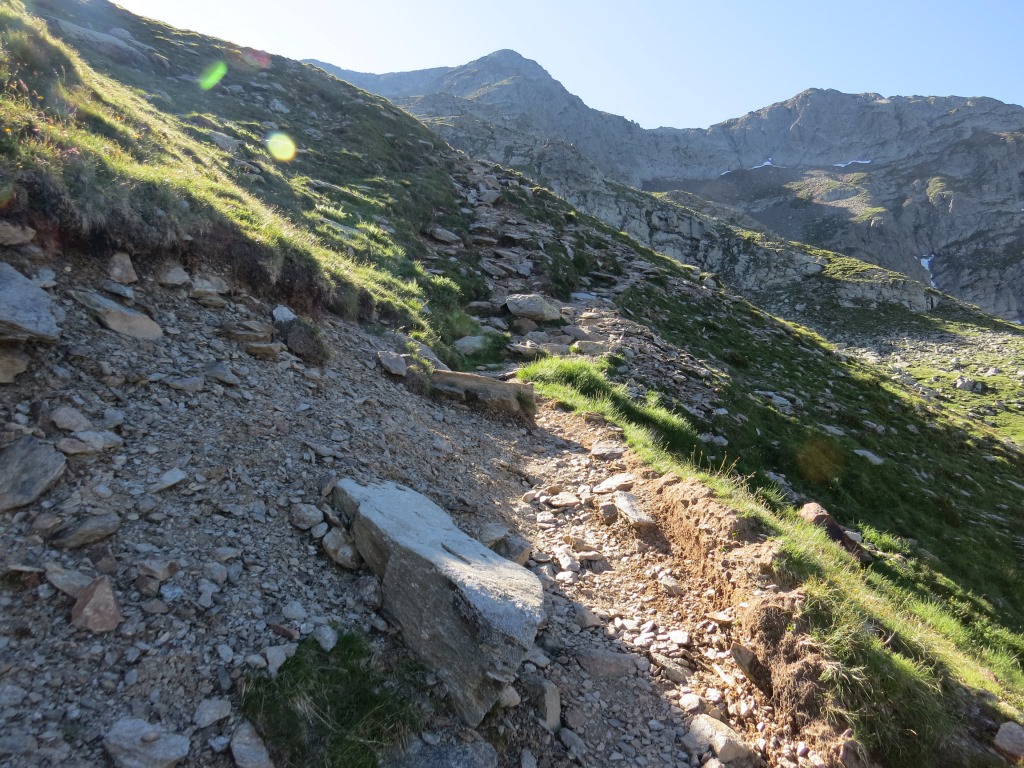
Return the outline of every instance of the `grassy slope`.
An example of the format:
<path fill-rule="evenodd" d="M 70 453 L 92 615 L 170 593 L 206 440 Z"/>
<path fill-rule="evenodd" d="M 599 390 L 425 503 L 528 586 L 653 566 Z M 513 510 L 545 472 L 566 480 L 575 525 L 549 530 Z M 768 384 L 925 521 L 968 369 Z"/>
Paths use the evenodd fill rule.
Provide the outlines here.
<path fill-rule="evenodd" d="M 1005 435 L 976 420 L 966 420 L 953 402 L 925 399 L 876 367 L 841 356 L 818 335 L 772 317 L 743 302 L 705 299 L 696 304 L 652 280 L 621 295 L 619 305 L 709 366 L 728 414 L 697 424 L 670 392 L 648 388 L 641 401 L 620 384 L 617 366 L 546 360 L 521 372 L 544 391 L 581 409 L 601 411 L 626 428 L 636 445 L 664 469 L 705 474 L 717 467 L 734 468 L 733 480 L 716 482 L 783 539 L 787 557 L 781 568 L 806 584 L 810 598 L 805 619 L 817 638 L 844 665 L 829 683 L 833 713 L 855 724 L 859 735 L 887 762 L 931 760 L 941 751 L 953 766 L 966 758 L 950 739 L 965 723 L 965 690 L 985 691 L 1009 705 L 1005 714 L 1024 704 L 1024 680 L 1019 661 L 1024 650 L 1024 601 L 1019 590 L 1022 525 L 1019 482 L 1024 475 L 1024 460 Z M 809 531 L 778 497 L 764 471 L 782 473 L 800 491 L 824 504 L 843 524 L 859 529 L 881 558 L 863 574 Z M 955 315 L 960 334 L 984 332 L 993 320 L 950 306 L 925 323 L 951 327 Z M 694 448 L 693 435 L 707 430 L 729 439 L 726 449 Z M 795 405 L 790 413 L 756 391 L 779 393 Z M 863 448 L 884 459 L 879 467 L 853 452 Z"/>
<path fill-rule="evenodd" d="M 58 219 L 62 237 L 127 247 L 139 258 L 176 252 L 189 263 L 215 262 L 255 289 L 287 299 L 301 311 L 326 306 L 350 318 L 379 315 L 418 332 L 426 341 L 442 347 L 452 337 L 448 324 L 460 301 L 458 284 L 443 275 L 429 275 L 416 258 L 424 254 L 419 232 L 435 222 L 459 230 L 461 222 L 449 173 L 452 155 L 428 130 L 389 104 L 308 67 L 134 17 L 104 2 L 81 4 L 40 0 L 33 10 L 98 30 L 126 27 L 144 53 L 165 56 L 170 66 L 119 55 L 89 43 L 74 50 L 49 34 L 47 25 L 15 3 L 0 11 L 0 80 L 5 90 L 0 106 L 0 156 L 7 217 L 26 217 L 45 231 L 47 219 Z M 291 162 L 277 162 L 267 151 L 268 120 L 293 139 L 299 152 Z M 200 75 L 219 62 L 226 63 L 226 76 L 209 91 L 199 87 Z M 235 155 L 218 148 L 212 139 L 215 131 L 241 142 Z M 267 109 L 274 98 L 286 103 L 288 115 Z M 422 310 L 428 302 L 442 310 L 431 315 Z"/>
<path fill-rule="evenodd" d="M 527 373 L 579 407 L 607 409 L 655 463 L 687 472 L 707 472 L 708 464 L 690 453 L 695 433 L 711 430 L 727 437 L 730 445 L 713 462 L 735 463 L 743 481 L 711 478 L 786 541 L 787 569 L 808 581 L 811 608 L 805 619 L 843 666 L 831 684 L 835 712 L 850 711 L 860 736 L 891 763 L 932 749 L 958 753 L 942 741 L 963 711 L 955 694 L 961 685 L 990 691 L 1014 707 L 1024 704 L 1019 658 L 1024 646 L 1024 600 L 1019 591 L 1020 492 L 1010 483 L 1024 475 L 1021 458 L 984 425 L 962 418 L 944 401 L 928 403 L 875 368 L 836 356 L 820 337 L 772 318 L 743 302 L 714 298 L 694 305 L 666 290 L 667 280 L 653 280 L 622 295 L 620 305 L 714 369 L 728 413 L 709 424 L 692 424 L 668 391 L 647 403 L 612 388 L 613 370 L 594 366 L 575 371 L 549 362 Z M 386 103 L 308 68 L 122 14 L 104 3 L 38 2 L 35 8 L 99 29 L 121 26 L 171 61 L 170 69 L 114 59 L 85 46 L 82 55 L 56 40 L 16 2 L 0 10 L 0 79 L 2 83 L 0 157 L 7 218 L 26 218 L 42 228 L 41 240 L 125 245 L 141 260 L 174 254 L 190 263 L 228 266 L 255 288 L 287 298 L 309 312 L 326 306 L 354 318 L 377 312 L 438 344 L 467 324 L 459 304 L 477 298 L 482 284 L 471 274 L 431 275 L 417 261 L 424 247 L 417 233 L 432 223 L 465 230 L 449 176 L 450 157 L 428 131 Z M 615 272 L 614 248 L 632 249 L 678 280 L 692 272 L 573 212 L 547 193 L 520 191 L 507 197 L 526 217 L 556 228 L 548 243 L 553 289 L 564 296 L 596 268 Z M 784 472 L 795 486 L 824 503 L 840 521 L 861 528 L 883 558 L 863 574 L 793 516 L 763 473 Z M 297 141 L 301 153 L 289 164 L 273 161 L 263 144 L 269 119 Z M 227 89 L 234 85 L 286 102 L 291 112 L 278 116 Z M 563 226 L 589 225 L 571 255 L 550 246 Z M 228 74 L 218 87 L 204 92 L 196 83 L 201 72 L 216 61 L 228 62 Z M 800 404 L 788 415 L 752 391 L 773 390 Z M 234 158 L 212 143 L 211 130 L 243 141 Z M 864 447 L 886 460 L 875 468 L 852 451 Z M 234 160 L 258 167 L 260 181 Z M 821 423 L 844 430 L 840 437 L 826 432 Z M 979 326 L 968 316 L 963 334 Z"/>

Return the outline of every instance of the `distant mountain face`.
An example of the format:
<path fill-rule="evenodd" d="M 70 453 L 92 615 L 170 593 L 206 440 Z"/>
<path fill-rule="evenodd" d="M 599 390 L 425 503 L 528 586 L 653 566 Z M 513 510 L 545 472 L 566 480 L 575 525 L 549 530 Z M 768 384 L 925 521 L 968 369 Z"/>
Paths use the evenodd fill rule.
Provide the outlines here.
<path fill-rule="evenodd" d="M 692 193 L 740 212 L 737 221 L 750 219 L 788 239 L 843 252 L 925 281 L 1007 319 L 1024 320 L 1024 108 L 985 98 L 850 95 L 831 90 L 808 90 L 789 100 L 704 129 L 644 129 L 626 119 L 589 108 L 537 64 L 511 51 L 500 51 L 463 66 L 379 75 L 352 72 L 319 62 L 311 62 L 364 89 L 383 95 L 425 121 L 457 149 L 524 170 L 589 212 L 611 221 L 622 215 L 621 206 L 608 207 L 607 183 L 624 184 L 672 198 L 679 192 Z"/>

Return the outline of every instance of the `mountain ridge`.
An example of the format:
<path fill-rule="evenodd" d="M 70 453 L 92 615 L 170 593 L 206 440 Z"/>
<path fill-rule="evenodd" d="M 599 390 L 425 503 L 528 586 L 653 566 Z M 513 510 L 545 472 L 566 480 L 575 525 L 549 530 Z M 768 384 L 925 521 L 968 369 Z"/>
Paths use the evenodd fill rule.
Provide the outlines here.
<path fill-rule="evenodd" d="M 1020 235 L 1024 203 L 1024 108 L 986 97 L 882 96 L 874 93 L 846 94 L 830 89 L 810 88 L 789 99 L 703 129 L 643 128 L 623 118 L 591 109 L 554 79 L 529 79 L 499 66 L 509 57 L 497 56 L 446 70 L 444 81 L 420 82 L 415 73 L 392 73 L 386 81 L 342 70 L 333 71 L 361 87 L 374 88 L 425 121 L 453 146 L 535 175 L 590 213 L 607 220 L 609 211 L 581 204 L 593 189 L 611 182 L 649 191 L 686 191 L 732 207 L 785 238 L 848 254 L 904 273 L 1008 319 L 1020 320 L 1024 303 L 1024 237 Z M 561 143 L 565 153 L 577 153 L 591 168 L 541 174 L 542 159 Z"/>

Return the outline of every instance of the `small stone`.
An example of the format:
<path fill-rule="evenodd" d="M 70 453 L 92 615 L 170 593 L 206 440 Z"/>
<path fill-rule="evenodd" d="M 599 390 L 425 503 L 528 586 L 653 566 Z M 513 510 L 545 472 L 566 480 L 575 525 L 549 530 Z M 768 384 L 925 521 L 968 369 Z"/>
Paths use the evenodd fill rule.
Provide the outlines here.
<path fill-rule="evenodd" d="M 75 604 L 72 609 L 72 625 L 96 633 L 112 631 L 124 620 L 120 611 L 110 577 L 100 575 L 81 591 Z"/>
<path fill-rule="evenodd" d="M 577 662 L 594 678 L 611 678 L 635 675 L 637 668 L 631 655 L 613 652 L 590 649 L 580 649 L 576 655 Z"/>
<path fill-rule="evenodd" d="M 90 515 L 77 525 L 64 532 L 52 542 L 54 547 L 62 549 L 70 549 L 82 547 L 102 540 L 110 536 L 121 527 L 121 517 L 114 512 L 102 515 Z"/>
<path fill-rule="evenodd" d="M 123 439 L 115 433 L 108 431 L 85 430 L 75 432 L 71 435 L 74 439 L 89 446 L 96 453 L 108 450 L 113 450 L 121 448 L 124 443 Z"/>
<path fill-rule="evenodd" d="M 279 305 L 273 310 L 272 315 L 273 321 L 276 326 L 288 325 L 294 322 L 298 319 L 295 313 L 287 307 L 283 305 Z"/>
<path fill-rule="evenodd" d="M 538 675 L 525 677 L 522 681 L 530 697 L 531 702 L 537 709 L 545 728 L 553 734 L 561 728 L 561 707 L 560 692 L 554 683 Z"/>
<path fill-rule="evenodd" d="M 884 459 L 865 449 L 858 449 L 853 451 L 853 453 L 866 459 L 871 464 L 878 467 L 884 463 Z"/>
<path fill-rule="evenodd" d="M 581 737 L 571 730 L 567 728 L 562 728 L 559 732 L 559 738 L 562 742 L 569 752 L 571 757 L 578 758 L 586 754 L 587 750 L 586 744 Z"/>
<path fill-rule="evenodd" d="M 396 376 L 403 377 L 407 376 L 408 367 L 404 357 L 396 353 L 388 351 L 380 351 L 378 354 L 378 359 L 382 367 L 391 374 Z"/>
<path fill-rule="evenodd" d="M 130 257 L 126 252 L 116 252 L 111 258 L 108 268 L 108 275 L 111 280 L 119 284 L 129 284 L 137 282 L 138 278 Z"/>
<path fill-rule="evenodd" d="M 462 242 L 461 238 L 456 234 L 440 226 L 435 226 L 429 233 L 431 237 L 440 242 L 447 244 L 454 244 Z"/>
<path fill-rule="evenodd" d="M 593 490 L 598 494 L 615 492 L 616 491 L 627 491 L 631 489 L 635 482 L 635 478 L 632 474 L 626 473 L 620 473 L 608 478 L 596 486 Z"/>
<path fill-rule="evenodd" d="M 186 473 L 178 467 L 174 467 L 166 472 L 153 484 L 147 489 L 149 493 L 157 493 L 170 488 L 186 479 L 187 477 Z"/>
<path fill-rule="evenodd" d="M 649 514 L 640 508 L 638 498 L 631 493 L 620 491 L 614 492 L 613 501 L 618 513 L 635 529 L 654 527 L 658 524 Z"/>
<path fill-rule="evenodd" d="M 204 371 L 205 375 L 223 384 L 230 386 L 237 386 L 242 382 L 231 370 L 229 366 L 223 361 L 214 361 L 205 366 Z"/>
<path fill-rule="evenodd" d="M 657 653 L 650 653 L 651 660 L 661 669 L 666 678 L 673 682 L 681 685 L 687 683 L 694 673 L 683 665 L 678 663 L 672 659 Z"/>
<path fill-rule="evenodd" d="M 333 528 L 322 538 L 322 544 L 325 551 L 332 560 L 344 568 L 351 570 L 359 570 L 363 565 L 363 561 L 350 534 L 344 528 Z"/>
<path fill-rule="evenodd" d="M 520 768 L 538 768 L 538 761 L 536 756 L 528 749 L 523 749 L 520 756 Z"/>
<path fill-rule="evenodd" d="M 608 441 L 599 441 L 592 446 L 591 455 L 595 458 L 600 460 L 607 461 L 618 459 L 622 457 L 625 451 L 625 446 L 619 443 Z"/>
<path fill-rule="evenodd" d="M 306 503 L 297 503 L 292 505 L 290 513 L 290 522 L 296 527 L 302 530 L 308 530 L 314 526 L 322 522 L 324 517 L 322 512 L 315 505 Z"/>
<path fill-rule="evenodd" d="M 275 768 L 266 747 L 253 725 L 247 721 L 240 724 L 236 729 L 231 739 L 230 746 L 237 768 Z"/>
<path fill-rule="evenodd" d="M 160 326 L 144 313 L 126 307 L 113 300 L 89 291 L 72 291 L 71 295 L 97 318 L 102 325 L 114 331 L 130 337 L 148 340 L 155 340 L 163 337 L 163 332 Z"/>
<path fill-rule="evenodd" d="M 510 686 L 506 686 L 499 695 L 497 704 L 502 708 L 510 708 L 518 706 L 521 702 L 521 697 L 514 687 Z"/>
<path fill-rule="evenodd" d="M 0 221 L 0 245 L 5 246 L 14 246 L 23 245 L 32 241 L 36 233 L 34 229 L 28 226 L 13 224 L 7 221 Z"/>
<path fill-rule="evenodd" d="M 209 698 L 203 700 L 199 705 L 194 715 L 193 721 L 197 728 L 205 728 L 227 718 L 231 715 L 231 704 L 229 700 L 221 698 Z"/>
<path fill-rule="evenodd" d="M 324 651 L 329 653 L 336 645 L 338 641 L 338 632 L 331 627 L 326 625 L 320 625 L 313 631 L 312 635 L 313 639 L 317 642 Z"/>
<path fill-rule="evenodd" d="M 202 571 L 204 578 L 217 585 L 222 587 L 226 582 L 228 578 L 228 569 L 222 563 L 211 561 L 204 563 Z"/>
<path fill-rule="evenodd" d="M 268 673 L 275 678 L 281 666 L 297 651 L 297 646 L 294 642 L 279 646 L 272 646 L 265 649 L 262 653 L 267 662 Z"/>
<path fill-rule="evenodd" d="M 189 737 L 165 732 L 161 726 L 151 724 L 138 718 L 125 718 L 115 722 L 103 739 L 104 747 L 110 755 L 116 768 L 171 768 L 188 756 L 190 745 Z"/>
<path fill-rule="evenodd" d="M 691 719 L 689 731 L 683 738 L 683 743 L 690 752 L 702 753 L 711 748 L 720 762 L 724 764 L 748 758 L 752 755 L 750 748 L 746 746 L 739 734 L 727 725 L 707 715 L 700 714 Z"/>
<path fill-rule="evenodd" d="M 47 581 L 60 591 L 73 598 L 77 598 L 85 588 L 89 586 L 93 579 L 89 576 L 81 572 L 65 569 L 55 563 L 47 563 L 45 567 Z"/>
<path fill-rule="evenodd" d="M 61 332 L 54 314 L 53 299 L 50 295 L 8 264 L 0 261 L 0 341 L 39 341 L 53 343 L 59 339 Z"/>
<path fill-rule="evenodd" d="M 561 492 L 550 498 L 547 503 L 551 506 L 559 509 L 564 508 L 577 507 L 582 504 L 580 498 L 574 494 L 567 492 Z"/>
<path fill-rule="evenodd" d="M 574 621 L 581 629 L 585 629 L 595 627 L 603 626 L 603 621 L 584 605 L 578 603 L 574 605 Z"/>
<path fill-rule="evenodd" d="M 307 612 L 301 602 L 297 601 L 292 601 L 285 605 L 282 611 L 285 618 L 295 621 L 302 621 L 308 616 Z"/>
<path fill-rule="evenodd" d="M 679 699 L 679 707 L 688 714 L 699 714 L 703 708 L 703 703 L 701 699 L 697 694 L 691 692 L 682 694 Z"/>
<path fill-rule="evenodd" d="M 139 574 L 161 581 L 165 581 L 179 572 L 180 566 L 178 562 L 174 560 L 149 559 L 149 560 L 140 561 L 136 563 L 136 568 Z"/>
<path fill-rule="evenodd" d="M 26 371 L 30 362 L 30 358 L 25 354 L 19 350 L 13 349 L 0 348 L 0 383 L 13 383 L 18 375 Z"/>
<path fill-rule="evenodd" d="M 61 477 L 66 467 L 67 462 L 64 456 L 47 443 L 34 437 L 26 436 L 18 439 L 0 453 L 0 513 L 32 503 L 46 490 Z"/>
<path fill-rule="evenodd" d="M 158 274 L 157 281 L 161 286 L 168 287 L 178 287 L 186 285 L 191 282 L 191 278 L 181 265 L 177 264 L 171 264 L 164 267 Z"/>
<path fill-rule="evenodd" d="M 205 385 L 205 380 L 203 376 L 193 376 L 189 377 L 177 377 L 169 378 L 164 380 L 167 385 L 173 389 L 186 392 L 193 393 L 202 391 Z"/>
<path fill-rule="evenodd" d="M 27 690 L 18 686 L 9 684 L 0 686 L 0 709 L 20 706 L 28 694 Z"/>
<path fill-rule="evenodd" d="M 94 427 L 89 419 L 76 409 L 68 406 L 61 406 L 51 413 L 51 419 L 56 427 L 64 431 L 71 432 L 89 431 Z"/>

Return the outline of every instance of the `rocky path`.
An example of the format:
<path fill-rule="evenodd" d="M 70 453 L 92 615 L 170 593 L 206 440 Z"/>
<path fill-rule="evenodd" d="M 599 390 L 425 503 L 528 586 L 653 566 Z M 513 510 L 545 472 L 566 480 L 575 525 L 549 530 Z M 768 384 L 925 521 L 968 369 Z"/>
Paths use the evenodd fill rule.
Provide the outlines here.
<path fill-rule="evenodd" d="M 190 273 L 170 262 L 139 271 L 123 253 L 103 260 L 45 255 L 24 243 L 3 266 L 12 297 L 0 322 L 6 341 L 60 340 L 48 346 L 1 347 L 9 364 L 0 398 L 0 475 L 9 487 L 0 489 L 0 757 L 12 766 L 133 764 L 126 755 L 141 750 L 142 765 L 269 766 L 267 751 L 239 712 L 239 684 L 247 673 L 275 673 L 305 637 L 330 647 L 340 629 L 365 633 L 382 656 L 403 646 L 400 630 L 381 614 L 381 582 L 362 566 L 331 493 L 338 480 L 399 483 L 447 510 L 461 530 L 531 570 L 543 586 L 546 622 L 498 708 L 472 730 L 439 707 L 396 765 L 442 765 L 454 749 L 468 765 L 559 766 L 823 765 L 836 754 L 814 752 L 793 729 L 793 712 L 778 712 L 750 677 L 751 656 L 739 617 L 753 604 L 785 595 L 762 574 L 770 557 L 755 534 L 739 555 L 733 514 L 697 482 L 658 477 L 631 455 L 616 427 L 542 401 L 535 421 L 420 393 L 414 379 L 402 379 L 407 338 L 324 317 L 319 338 L 330 358 L 316 367 L 290 353 L 310 348 L 287 310 L 266 305 L 211 274 Z M 639 397 L 648 385 L 673 388 L 701 418 L 715 412 L 715 373 L 614 310 L 611 297 L 654 269 L 638 260 L 564 304 L 523 292 L 536 289 L 522 221 L 490 207 L 490 194 L 478 215 L 477 240 L 498 247 L 489 274 L 492 299 L 470 307 L 494 330 L 515 326 L 514 353 L 615 351 L 630 362 L 628 385 Z M 525 310 L 501 316 L 517 297 L 566 323 L 559 332 L 538 329 Z M 438 231 L 434 236 L 438 258 L 464 255 Z M 709 287 L 671 277 L 697 298 Z"/>

